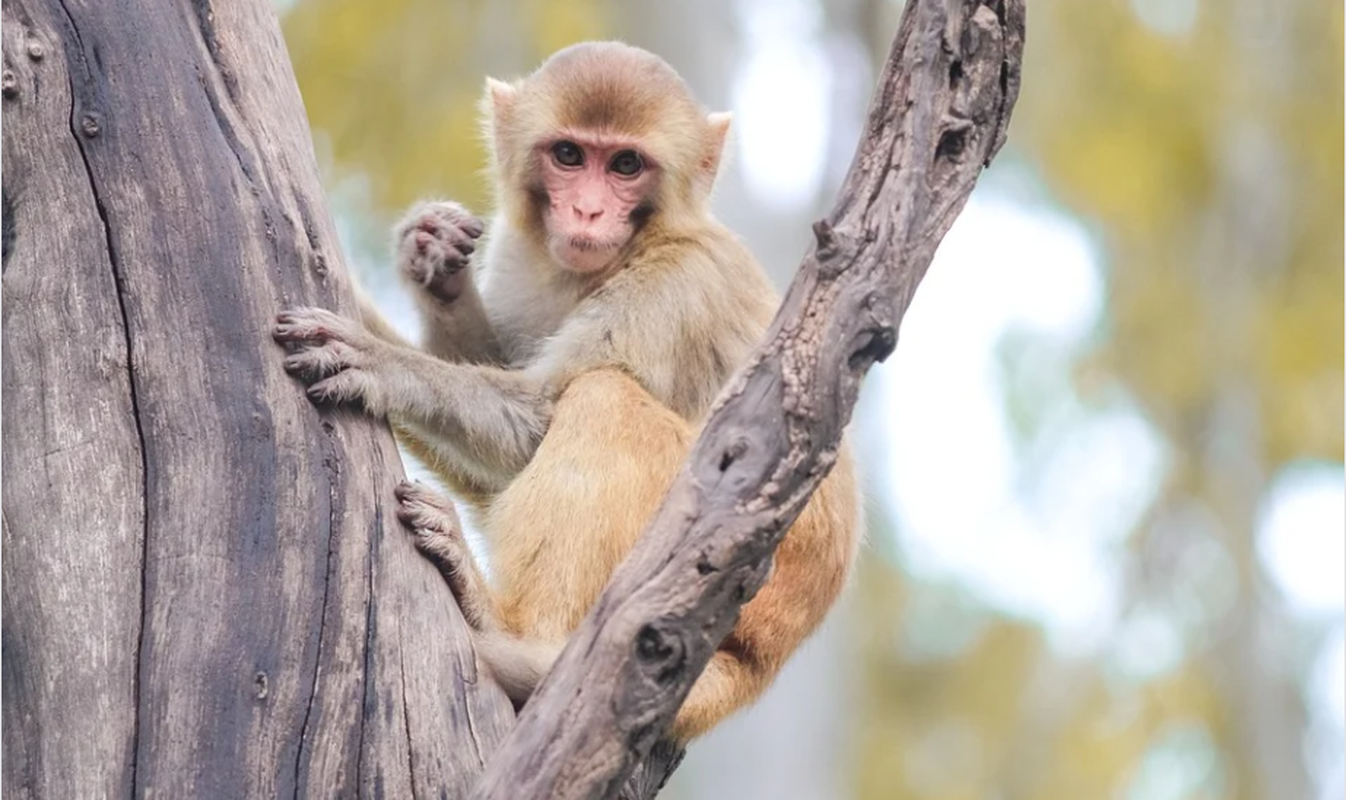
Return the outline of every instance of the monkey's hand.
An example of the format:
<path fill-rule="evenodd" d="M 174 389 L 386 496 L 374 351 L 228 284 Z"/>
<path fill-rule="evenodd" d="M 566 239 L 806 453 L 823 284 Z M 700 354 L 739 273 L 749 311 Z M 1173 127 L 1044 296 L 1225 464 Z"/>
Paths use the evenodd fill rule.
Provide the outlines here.
<path fill-rule="evenodd" d="M 484 633 L 495 631 L 497 627 L 492 595 L 463 537 L 459 519 L 452 503 L 423 485 L 403 480 L 394 490 L 399 503 L 396 515 L 413 533 L 417 547 L 438 569 L 453 593 L 466 620 L 475 632 Z"/>
<path fill-rule="evenodd" d="M 399 271 L 408 283 L 444 305 L 451 305 L 462 295 L 470 280 L 469 257 L 475 250 L 475 242 L 483 233 L 483 224 L 462 206 L 453 202 L 437 201 L 417 204 L 395 228 L 395 245 Z"/>
<path fill-rule="evenodd" d="M 306 394 L 315 402 L 360 402 L 372 415 L 381 416 L 388 412 L 389 377 L 378 373 L 388 370 L 397 360 L 398 348 L 367 332 L 358 321 L 345 318 L 322 308 L 297 308 L 282 312 L 277 317 L 273 337 L 289 347 L 289 354 L 284 361 L 286 371 L 310 384 Z"/>

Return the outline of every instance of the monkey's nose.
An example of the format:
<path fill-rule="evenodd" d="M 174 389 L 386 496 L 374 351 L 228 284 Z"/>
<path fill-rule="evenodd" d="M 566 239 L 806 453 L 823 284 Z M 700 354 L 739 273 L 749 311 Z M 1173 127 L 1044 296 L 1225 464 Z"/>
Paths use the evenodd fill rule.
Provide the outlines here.
<path fill-rule="evenodd" d="M 588 211 L 579 207 L 574 207 L 574 213 L 576 218 L 583 223 L 591 223 L 596 221 L 603 215 L 603 210 L 601 207 L 592 211 Z"/>

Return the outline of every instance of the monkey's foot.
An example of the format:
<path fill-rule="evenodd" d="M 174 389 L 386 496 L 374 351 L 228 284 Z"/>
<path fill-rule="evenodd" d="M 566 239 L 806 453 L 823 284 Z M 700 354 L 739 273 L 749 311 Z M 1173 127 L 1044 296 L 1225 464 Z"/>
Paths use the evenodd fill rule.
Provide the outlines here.
<path fill-rule="evenodd" d="M 399 503 L 397 514 L 399 520 L 412 531 L 417 549 L 436 566 L 456 598 L 467 622 L 474 630 L 481 631 L 490 628 L 489 594 L 463 537 L 460 520 L 452 503 L 424 485 L 403 480 L 394 490 Z"/>
<path fill-rule="evenodd" d="M 475 242 L 483 233 L 483 224 L 462 206 L 453 202 L 438 201 L 417 204 L 395 228 L 396 255 L 400 272 L 409 282 L 435 299 L 445 304 L 454 303 L 466 287 L 469 277 L 466 269 L 470 255 L 475 251 Z"/>
<path fill-rule="evenodd" d="M 298 308 L 282 312 L 277 317 L 272 337 L 289 348 L 289 354 L 284 361 L 286 371 L 310 384 L 306 394 L 315 402 L 361 402 L 372 415 L 385 414 L 381 384 L 374 372 L 389 360 L 381 351 L 387 347 L 356 322 L 321 308 Z"/>

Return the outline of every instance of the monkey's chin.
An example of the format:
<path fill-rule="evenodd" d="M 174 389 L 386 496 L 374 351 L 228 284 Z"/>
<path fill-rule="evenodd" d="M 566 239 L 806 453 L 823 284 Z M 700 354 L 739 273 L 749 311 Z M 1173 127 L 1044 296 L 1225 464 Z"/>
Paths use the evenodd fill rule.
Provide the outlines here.
<path fill-rule="evenodd" d="M 586 240 L 575 240 L 555 239 L 550 244 L 551 255 L 564 267 L 573 272 L 587 275 L 605 271 L 615 262 L 620 249 L 618 245 L 602 245 Z"/>

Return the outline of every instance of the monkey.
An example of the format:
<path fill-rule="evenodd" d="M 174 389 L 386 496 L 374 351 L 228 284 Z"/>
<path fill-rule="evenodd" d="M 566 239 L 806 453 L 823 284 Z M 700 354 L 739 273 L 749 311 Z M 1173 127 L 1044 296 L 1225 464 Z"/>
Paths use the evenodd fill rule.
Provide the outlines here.
<path fill-rule="evenodd" d="M 289 349 L 284 368 L 307 382 L 314 402 L 358 403 L 369 414 L 388 417 L 404 445 L 437 473 L 474 516 L 488 543 L 490 581 L 467 549 L 453 504 L 424 485 L 403 482 L 397 487 L 398 515 L 445 577 L 473 633 L 478 656 L 516 704 L 525 703 L 659 505 L 686 456 L 717 394 L 763 338 L 780 299 L 746 245 L 710 213 L 710 198 L 728 132 L 729 115 L 705 112 L 674 68 L 647 51 L 612 41 L 563 48 L 527 77 L 508 83 L 488 78 L 481 108 L 495 207 L 488 227 L 455 202 L 417 204 L 393 232 L 398 272 L 411 288 L 422 317 L 422 349 L 408 345 L 361 295 L 359 322 L 313 307 L 278 314 L 274 337 Z M 767 580 L 694 684 L 668 733 L 683 744 L 757 698 L 797 647 L 818 627 L 846 582 L 860 542 L 859 497 L 850 450 L 844 441 L 831 471 L 779 544 Z"/>

